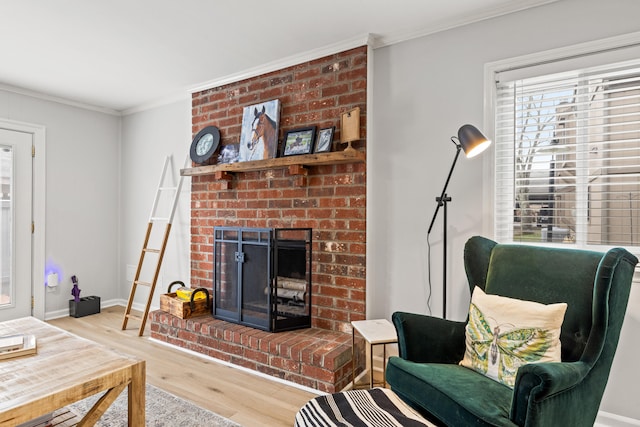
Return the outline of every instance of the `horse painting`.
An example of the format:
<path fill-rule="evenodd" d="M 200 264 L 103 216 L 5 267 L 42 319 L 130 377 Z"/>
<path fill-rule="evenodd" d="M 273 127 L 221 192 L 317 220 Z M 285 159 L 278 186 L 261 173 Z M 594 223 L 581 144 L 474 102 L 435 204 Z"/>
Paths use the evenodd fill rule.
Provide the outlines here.
<path fill-rule="evenodd" d="M 274 158 L 277 150 L 278 139 L 279 100 L 275 100 L 253 106 L 245 107 L 243 114 L 243 119 L 241 140 L 240 161 L 246 161 Z"/>
<path fill-rule="evenodd" d="M 248 144 L 250 150 L 254 150 L 256 145 L 262 143 L 263 145 L 263 154 L 262 158 L 265 159 L 272 157 L 271 153 L 274 153 L 277 146 L 277 126 L 274 120 L 267 116 L 264 105 L 260 113 L 257 108 L 254 108 L 254 119 L 252 123 L 252 135 L 251 140 Z"/>

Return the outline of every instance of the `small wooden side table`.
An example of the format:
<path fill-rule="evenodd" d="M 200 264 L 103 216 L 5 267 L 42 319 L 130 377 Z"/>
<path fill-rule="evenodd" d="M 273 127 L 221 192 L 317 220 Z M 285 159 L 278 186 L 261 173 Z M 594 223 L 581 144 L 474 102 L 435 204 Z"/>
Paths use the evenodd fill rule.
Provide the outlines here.
<path fill-rule="evenodd" d="M 352 387 L 356 389 L 355 376 L 355 340 L 357 331 L 363 337 L 369 348 L 369 380 L 369 387 L 374 388 L 373 370 L 373 347 L 379 345 L 383 345 L 383 364 L 382 368 L 383 374 L 383 387 L 387 385 L 385 376 L 386 366 L 386 345 L 389 344 L 397 343 L 397 336 L 395 328 L 392 323 L 385 319 L 376 319 L 374 320 L 352 321 L 352 370 L 353 374 L 352 381 Z"/>

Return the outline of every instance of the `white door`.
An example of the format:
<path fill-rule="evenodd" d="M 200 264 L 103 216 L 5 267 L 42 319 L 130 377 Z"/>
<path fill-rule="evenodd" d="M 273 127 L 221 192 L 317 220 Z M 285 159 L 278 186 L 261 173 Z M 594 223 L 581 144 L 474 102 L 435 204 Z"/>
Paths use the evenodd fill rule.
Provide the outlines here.
<path fill-rule="evenodd" d="M 33 134 L 0 129 L 0 277 L 0 321 L 32 315 L 32 280 L 31 276 L 32 248 L 32 157 Z"/>

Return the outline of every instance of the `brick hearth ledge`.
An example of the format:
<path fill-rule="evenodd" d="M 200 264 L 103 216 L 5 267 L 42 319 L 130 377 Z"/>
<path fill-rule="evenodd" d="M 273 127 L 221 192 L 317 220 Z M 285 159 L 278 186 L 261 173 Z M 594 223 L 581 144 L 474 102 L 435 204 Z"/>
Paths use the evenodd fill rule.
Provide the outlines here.
<path fill-rule="evenodd" d="M 350 334 L 315 328 L 304 329 L 274 333 L 267 332 L 205 316 L 188 319 L 181 319 L 159 310 L 150 313 L 151 337 L 164 342 L 227 362 L 328 393 L 340 391 L 351 382 L 351 361 L 352 355 Z"/>

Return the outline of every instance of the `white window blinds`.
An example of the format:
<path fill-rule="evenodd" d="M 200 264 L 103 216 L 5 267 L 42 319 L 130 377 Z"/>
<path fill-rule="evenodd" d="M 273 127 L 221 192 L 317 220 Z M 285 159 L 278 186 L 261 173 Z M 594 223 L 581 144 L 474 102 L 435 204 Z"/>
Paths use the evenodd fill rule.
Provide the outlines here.
<path fill-rule="evenodd" d="M 566 244 L 640 246 L 640 61 L 581 69 L 531 78 L 503 79 L 497 83 L 495 141 L 496 165 L 495 230 L 498 241 L 556 242 Z"/>

